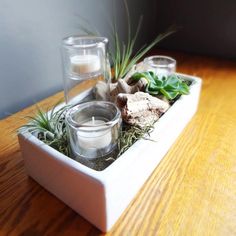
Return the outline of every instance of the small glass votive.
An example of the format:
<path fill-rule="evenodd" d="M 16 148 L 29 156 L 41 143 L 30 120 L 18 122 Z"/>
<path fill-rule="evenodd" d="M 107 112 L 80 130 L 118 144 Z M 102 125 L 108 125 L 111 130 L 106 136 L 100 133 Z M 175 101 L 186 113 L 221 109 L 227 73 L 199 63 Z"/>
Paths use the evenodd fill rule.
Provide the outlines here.
<path fill-rule="evenodd" d="M 106 157 L 116 151 L 120 127 L 121 127 L 121 115 L 119 110 L 115 104 L 110 102 L 102 101 L 92 101 L 90 102 L 82 103 L 70 109 L 66 114 L 66 122 L 67 130 L 69 137 L 71 149 L 73 154 L 75 158 L 79 158 L 86 159 L 90 161 L 102 157 Z"/>
<path fill-rule="evenodd" d="M 90 93 L 94 87 L 98 82 L 98 81 L 102 81 L 107 84 L 107 89 L 109 88 L 108 84 L 110 83 L 110 66 L 108 62 L 107 50 L 108 44 L 108 39 L 103 37 L 89 36 L 71 36 L 63 39 L 62 55 L 63 60 L 64 82 L 64 90 L 66 102 L 69 104 L 75 105 L 81 102 L 82 93 L 86 94 L 90 89 Z"/>
<path fill-rule="evenodd" d="M 172 75 L 170 74 L 175 73 L 176 69 L 176 60 L 168 56 L 156 55 L 157 56 L 153 56 L 145 58 L 143 62 L 144 64 L 144 68 L 148 71 L 152 71 L 158 76 L 162 77 Z"/>

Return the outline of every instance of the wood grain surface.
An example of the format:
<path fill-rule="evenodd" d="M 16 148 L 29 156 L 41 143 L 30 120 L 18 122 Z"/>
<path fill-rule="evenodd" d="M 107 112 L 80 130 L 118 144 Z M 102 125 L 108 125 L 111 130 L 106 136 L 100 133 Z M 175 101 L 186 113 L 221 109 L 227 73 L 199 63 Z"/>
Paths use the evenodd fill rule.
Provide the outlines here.
<path fill-rule="evenodd" d="M 203 78 L 203 87 L 198 112 L 169 151 L 163 160 L 157 167 L 149 179 L 113 228 L 107 235 L 219 235 L 236 235 L 236 62 L 166 51 L 164 52 L 157 51 L 153 54 L 161 53 L 175 57 L 178 62 L 178 71 Z M 20 126 L 26 122 L 23 116 L 32 115 L 35 111 L 35 105 L 0 121 L 0 235 L 82 235 L 103 235 L 100 231 L 85 220 L 27 176 L 25 170 L 15 131 Z M 62 92 L 39 103 L 42 108 L 50 107 L 63 97 Z M 179 122 L 177 116 L 173 122 Z"/>

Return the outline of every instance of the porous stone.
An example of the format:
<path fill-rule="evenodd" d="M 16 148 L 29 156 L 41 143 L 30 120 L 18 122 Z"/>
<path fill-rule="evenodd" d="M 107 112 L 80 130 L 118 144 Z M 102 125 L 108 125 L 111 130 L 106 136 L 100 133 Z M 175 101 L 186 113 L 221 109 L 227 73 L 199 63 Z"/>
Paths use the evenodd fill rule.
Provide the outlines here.
<path fill-rule="evenodd" d="M 154 122 L 158 120 L 161 115 L 162 114 L 167 111 L 170 106 L 168 102 L 155 97 L 143 92 L 137 92 L 134 94 L 124 94 L 122 93 L 118 94 L 117 99 L 117 104 L 121 111 L 123 121 L 131 125 L 136 125 L 140 127 L 144 127 L 144 126 L 153 124 Z"/>

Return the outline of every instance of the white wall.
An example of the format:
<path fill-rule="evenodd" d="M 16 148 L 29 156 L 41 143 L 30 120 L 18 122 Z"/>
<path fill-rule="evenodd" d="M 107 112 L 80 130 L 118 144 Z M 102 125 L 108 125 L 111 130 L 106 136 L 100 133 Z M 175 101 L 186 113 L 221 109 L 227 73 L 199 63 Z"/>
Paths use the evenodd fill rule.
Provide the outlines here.
<path fill-rule="evenodd" d="M 62 80 L 61 57 L 60 53 L 61 39 L 69 35 L 78 34 L 78 24 L 81 23 L 81 16 L 87 19 L 105 36 L 109 36 L 110 31 L 109 26 L 111 22 L 113 8 L 121 29 L 121 36 L 125 38 L 126 26 L 123 4 L 121 0 L 40 0 L 23 0 L 19 1 L 5 0 L 1 0 L 0 3 L 0 119 L 42 99 L 62 89 Z M 139 45 L 146 41 L 149 36 L 148 31 L 149 10 L 148 1 L 128 0 L 132 14 L 133 21 L 134 25 L 142 12 L 145 15 L 144 30 L 139 40 Z M 113 7 L 112 2 L 116 5 Z"/>

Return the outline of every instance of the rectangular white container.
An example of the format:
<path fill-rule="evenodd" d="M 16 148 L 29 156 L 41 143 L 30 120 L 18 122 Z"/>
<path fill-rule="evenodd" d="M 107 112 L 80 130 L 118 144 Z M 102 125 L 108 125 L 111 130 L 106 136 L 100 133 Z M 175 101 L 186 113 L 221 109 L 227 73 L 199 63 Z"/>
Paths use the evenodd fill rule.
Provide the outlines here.
<path fill-rule="evenodd" d="M 49 146 L 45 144 L 29 133 L 23 133 L 19 134 L 19 141 L 23 155 L 25 166 L 29 175 L 41 185 L 98 228 L 104 232 L 108 232 L 115 223 L 161 160 L 184 128 L 190 120 L 196 111 L 198 103 L 201 86 L 201 79 L 191 76 L 179 74 L 182 77 L 192 82 L 189 95 L 185 95 L 175 102 L 171 107 L 157 122 L 150 138 L 156 140 L 156 142 L 145 140 L 138 141 L 113 163 L 103 171 L 96 171 L 87 167 L 64 155 Z"/>

